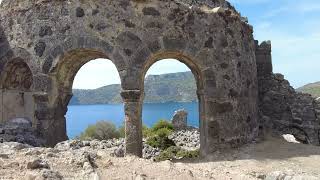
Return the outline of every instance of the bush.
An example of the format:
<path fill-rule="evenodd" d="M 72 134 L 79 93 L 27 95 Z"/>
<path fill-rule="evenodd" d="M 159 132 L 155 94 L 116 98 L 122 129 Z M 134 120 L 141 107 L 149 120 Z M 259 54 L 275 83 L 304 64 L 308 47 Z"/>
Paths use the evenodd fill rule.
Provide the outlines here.
<path fill-rule="evenodd" d="M 151 136 L 152 136 L 153 133 L 152 132 L 150 128 L 149 128 L 145 125 L 143 125 L 142 129 L 143 137 L 147 138 Z"/>
<path fill-rule="evenodd" d="M 98 121 L 95 125 L 91 125 L 87 127 L 87 129 L 80 135 L 80 139 L 83 140 L 97 139 L 100 140 L 106 140 L 114 138 L 119 138 L 120 136 L 120 132 L 119 132 L 114 124 L 110 122 L 106 121 Z"/>
<path fill-rule="evenodd" d="M 121 126 L 120 126 L 118 130 L 121 138 L 125 138 L 125 126 L 123 125 Z"/>
<path fill-rule="evenodd" d="M 161 151 L 159 155 L 155 157 L 155 161 L 159 162 L 160 161 L 170 160 L 174 159 L 177 153 L 180 149 L 180 148 L 176 146 L 172 146 L 163 151 Z"/>
<path fill-rule="evenodd" d="M 158 161 L 170 160 L 179 158 L 195 158 L 199 157 L 199 150 L 191 151 L 184 150 L 176 146 L 172 146 L 163 151 L 156 157 L 155 156 L 155 161 L 160 162 Z"/>
<path fill-rule="evenodd" d="M 190 159 L 199 157 L 200 153 L 199 150 L 188 151 L 186 150 L 181 150 L 177 152 L 176 157 L 183 158 L 190 158 Z"/>
<path fill-rule="evenodd" d="M 166 120 L 160 120 L 155 124 L 154 125 L 152 128 L 152 131 L 156 132 L 157 131 L 160 129 L 166 128 L 167 129 L 173 131 L 173 126 L 171 122 Z"/>
<path fill-rule="evenodd" d="M 171 146 L 175 146 L 175 143 L 170 139 L 168 137 L 171 133 L 172 132 L 168 129 L 164 128 L 157 130 L 154 135 L 148 138 L 146 143 L 151 146 L 157 148 L 161 148 L 159 149 L 164 150 L 170 147 Z"/>

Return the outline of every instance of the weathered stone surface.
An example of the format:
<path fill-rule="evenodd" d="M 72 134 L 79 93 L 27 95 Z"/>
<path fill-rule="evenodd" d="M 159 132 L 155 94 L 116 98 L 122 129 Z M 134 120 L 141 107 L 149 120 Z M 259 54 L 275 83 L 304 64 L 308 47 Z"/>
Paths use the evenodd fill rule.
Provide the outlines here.
<path fill-rule="evenodd" d="M 188 112 L 186 110 L 182 109 L 180 110 L 175 111 L 175 112 L 172 118 L 172 123 L 175 130 L 183 130 L 187 128 L 187 120 Z"/>
<path fill-rule="evenodd" d="M 45 42 L 40 41 L 40 42 L 37 43 L 34 48 L 35 54 L 40 57 L 42 57 L 43 54 L 46 48 L 46 46 Z"/>
<path fill-rule="evenodd" d="M 312 98 L 311 95 L 295 92 L 294 88 L 290 86 L 289 82 L 284 77 L 282 74 L 272 74 L 271 51 L 271 46 L 270 42 L 263 42 L 261 45 L 257 45 L 256 52 L 257 56 L 257 60 L 259 89 L 260 127 L 262 135 L 263 137 L 263 133 L 276 133 L 281 135 L 286 134 L 294 135 L 295 139 L 303 143 L 318 145 L 320 144 L 319 134 L 320 130 L 320 119 L 317 113 L 319 110 L 319 105 L 318 101 Z"/>
<path fill-rule="evenodd" d="M 27 163 L 27 168 L 30 169 L 44 169 L 42 168 L 48 169 L 50 168 L 47 162 L 42 159 L 38 158 L 38 159 L 33 160 Z"/>
<path fill-rule="evenodd" d="M 53 34 L 52 30 L 50 26 L 44 26 L 40 28 L 39 35 L 41 37 L 47 36 L 51 36 Z"/>
<path fill-rule="evenodd" d="M 67 138 L 65 117 L 68 103 L 72 95 L 72 84 L 74 76 L 83 65 L 91 60 L 99 58 L 108 58 L 117 66 L 121 80 L 123 90 L 121 94 L 125 103 L 126 127 L 126 153 L 142 156 L 142 126 L 141 115 L 145 74 L 151 65 L 157 61 L 166 58 L 174 58 L 184 63 L 194 72 L 198 87 L 200 108 L 200 115 L 203 123 L 200 128 L 201 136 L 201 146 L 203 155 L 221 148 L 238 146 L 251 141 L 256 137 L 258 128 L 257 117 L 258 108 L 257 101 L 258 95 L 257 66 L 255 52 L 256 45 L 253 38 L 251 26 L 246 23 L 237 11 L 224 0 L 214 1 L 197 1 L 184 0 L 162 1 L 152 0 L 144 2 L 132 1 L 86 1 L 76 0 L 71 3 L 63 1 L 42 1 L 32 2 L 24 0 L 20 1 L 5 1 L 1 4 L 0 13 L 1 18 L 0 31 L 0 47 L 7 47 L 4 49 L 0 48 L 0 64 L 1 88 L 3 92 L 1 123 L 13 118 L 26 117 L 32 121 L 32 125 L 46 141 L 46 145 L 53 145 Z M 5 65 L 20 56 L 23 66 L 16 64 L 8 69 Z M 19 51 L 11 50 L 15 46 L 29 53 L 29 58 Z M 47 101 L 38 101 L 37 96 L 43 94 Z M 4 77 L 10 77 L 6 83 L 3 82 Z M 10 93 L 4 84 L 12 89 Z"/>
<path fill-rule="evenodd" d="M 2 132 L 0 134 L 0 141 L 2 142 L 6 142 L 15 141 L 21 143 L 25 143 L 34 146 L 43 146 L 45 142 L 41 139 L 37 137 L 38 135 L 36 131 L 32 128 L 32 124 L 29 120 L 22 118 L 16 118 L 7 122 L 2 125 L 0 123 L 0 128 Z"/>

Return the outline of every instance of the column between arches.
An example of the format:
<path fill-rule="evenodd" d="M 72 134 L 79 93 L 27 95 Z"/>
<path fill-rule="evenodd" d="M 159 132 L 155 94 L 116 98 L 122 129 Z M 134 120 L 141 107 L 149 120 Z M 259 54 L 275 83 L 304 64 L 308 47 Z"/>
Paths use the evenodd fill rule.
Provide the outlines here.
<path fill-rule="evenodd" d="M 141 90 L 122 90 L 121 95 L 124 103 L 125 119 L 125 145 L 126 155 L 134 155 L 140 157 L 142 157 L 142 147 L 143 149 L 142 140 L 142 113 L 141 115 L 142 109 L 142 94 Z"/>

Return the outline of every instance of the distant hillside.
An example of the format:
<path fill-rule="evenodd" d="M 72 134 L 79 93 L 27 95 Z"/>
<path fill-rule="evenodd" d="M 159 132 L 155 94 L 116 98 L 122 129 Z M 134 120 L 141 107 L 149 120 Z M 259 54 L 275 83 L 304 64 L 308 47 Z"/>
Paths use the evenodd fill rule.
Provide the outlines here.
<path fill-rule="evenodd" d="M 320 82 L 314 82 L 316 83 L 311 83 L 301 87 L 297 89 L 297 91 L 310 94 L 314 97 L 316 97 L 314 98 L 320 97 Z"/>
<path fill-rule="evenodd" d="M 144 103 L 154 103 L 177 102 L 190 102 L 197 101 L 196 88 L 196 83 L 193 74 L 190 72 L 183 72 L 181 73 L 175 73 L 159 75 L 150 75 L 146 77 L 145 82 L 145 94 Z M 71 100 L 69 104 L 71 105 L 90 104 L 114 104 L 123 103 L 120 95 L 121 87 L 119 84 L 115 84 L 102 87 L 97 89 L 91 90 L 86 90 L 74 89 L 73 92 L 74 95 Z"/>

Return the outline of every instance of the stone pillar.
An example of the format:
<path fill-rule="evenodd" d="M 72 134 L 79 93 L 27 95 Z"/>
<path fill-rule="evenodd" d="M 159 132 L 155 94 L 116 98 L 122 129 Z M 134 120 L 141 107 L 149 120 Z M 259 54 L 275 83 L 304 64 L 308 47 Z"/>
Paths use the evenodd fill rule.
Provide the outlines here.
<path fill-rule="evenodd" d="M 203 157 L 207 155 L 208 151 L 207 144 L 207 140 L 206 138 L 208 137 L 207 128 L 207 121 L 205 113 L 205 104 L 204 91 L 202 90 L 198 90 L 197 93 L 198 98 L 199 114 L 199 121 L 200 139 L 200 155 Z"/>
<path fill-rule="evenodd" d="M 121 93 L 124 102 L 125 120 L 125 134 L 126 150 L 126 154 L 129 155 L 134 155 L 140 157 L 142 157 L 142 125 L 141 114 L 142 108 L 141 95 L 141 91 L 139 90 L 123 90 Z"/>
<path fill-rule="evenodd" d="M 272 73 L 273 69 L 272 64 L 271 47 L 271 43 L 270 41 L 266 41 L 262 42 L 259 46 L 259 42 L 257 41 L 255 41 L 256 45 L 256 48 L 255 53 L 256 57 L 257 71 L 258 77 L 269 77 Z"/>

